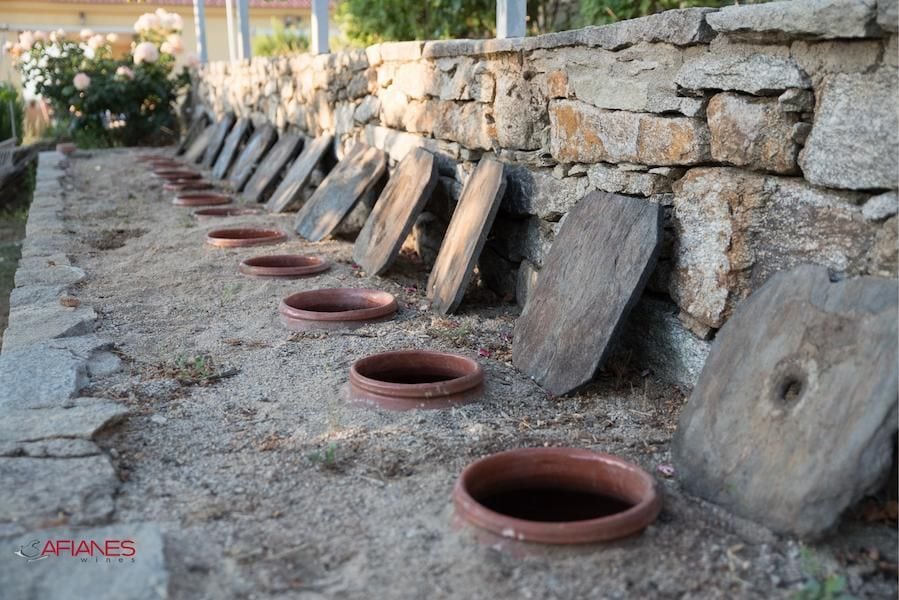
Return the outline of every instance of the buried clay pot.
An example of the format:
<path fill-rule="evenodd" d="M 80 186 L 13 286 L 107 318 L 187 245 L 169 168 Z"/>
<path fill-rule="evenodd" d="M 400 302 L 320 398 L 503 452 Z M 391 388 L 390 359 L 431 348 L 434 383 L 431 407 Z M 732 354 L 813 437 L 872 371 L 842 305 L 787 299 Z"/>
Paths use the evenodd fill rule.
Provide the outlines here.
<path fill-rule="evenodd" d="M 484 387 L 484 373 L 482 367 L 473 359 L 452 353 L 418 350 L 402 350 L 380 353 L 357 360 L 350 368 L 348 392 L 350 401 L 373 404 L 392 410 L 427 409 L 437 409 L 474 402 L 482 398 Z"/>
<path fill-rule="evenodd" d="M 154 169 L 154 174 L 160 178 L 170 182 L 182 179 L 201 179 L 202 175 L 201 173 L 187 169 Z"/>
<path fill-rule="evenodd" d="M 309 276 L 328 270 L 330 266 L 328 262 L 318 257 L 298 255 L 269 255 L 249 258 L 240 262 L 238 268 L 240 273 L 251 277 L 272 278 L 293 278 Z"/>
<path fill-rule="evenodd" d="M 293 294 L 281 300 L 279 310 L 281 320 L 288 329 L 295 331 L 326 329 L 356 328 L 369 323 L 392 319 L 398 307 L 395 296 L 377 289 L 353 288 L 327 288 Z"/>
<path fill-rule="evenodd" d="M 77 146 L 72 143 L 60 143 L 56 145 L 56 151 L 62 154 L 67 156 L 72 154 L 77 150 Z"/>
<path fill-rule="evenodd" d="M 178 192 L 204 190 L 210 189 L 213 187 L 212 183 L 204 179 L 174 179 L 176 180 L 167 181 L 163 186 L 164 191 L 174 191 Z"/>
<path fill-rule="evenodd" d="M 219 229 L 208 232 L 206 236 L 206 243 L 217 247 L 226 248 L 234 248 L 279 243 L 287 239 L 287 234 L 280 230 L 275 229 L 253 228 L 231 228 L 227 229 Z"/>
<path fill-rule="evenodd" d="M 258 215 L 263 213 L 263 210 L 255 208 L 249 208 L 237 206 L 230 206 L 228 207 L 221 207 L 204 209 L 193 211 L 192 215 L 200 219 L 207 218 L 215 218 L 241 216 Z"/>
<path fill-rule="evenodd" d="M 148 166 L 153 169 L 178 169 L 185 168 L 183 164 L 175 160 L 171 159 L 155 159 L 147 162 Z"/>
<path fill-rule="evenodd" d="M 456 514 L 469 523 L 503 537 L 520 541 L 556 544 L 572 544 L 610 541 L 639 532 L 655 520 L 661 509 L 662 501 L 652 476 L 634 464 L 614 455 L 573 448 L 526 448 L 502 452 L 479 459 L 465 468 L 456 483 L 452 496 Z"/>
<path fill-rule="evenodd" d="M 173 199 L 172 203 L 177 206 L 193 207 L 202 206 L 212 206 L 232 203 L 232 198 L 228 195 L 215 192 L 188 192 L 179 194 Z"/>

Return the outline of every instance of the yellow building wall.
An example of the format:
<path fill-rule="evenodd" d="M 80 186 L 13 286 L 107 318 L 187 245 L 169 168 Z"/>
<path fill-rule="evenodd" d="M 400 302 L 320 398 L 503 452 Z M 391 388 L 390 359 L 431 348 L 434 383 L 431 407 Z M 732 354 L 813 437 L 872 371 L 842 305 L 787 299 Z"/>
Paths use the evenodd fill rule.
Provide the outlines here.
<path fill-rule="evenodd" d="M 192 6 L 161 5 L 151 2 L 116 4 L 64 3 L 12 0 L 0 0 L 0 46 L 6 40 L 15 41 L 20 30 L 38 30 L 51 31 L 59 29 L 76 34 L 86 27 L 97 33 L 116 33 L 120 35 L 122 48 L 128 47 L 126 37 L 133 35 L 133 24 L 141 14 L 154 11 L 160 6 L 168 12 L 176 12 L 182 17 L 184 24 L 183 35 L 185 52 L 196 52 L 196 37 Z M 226 12 L 224 8 L 207 6 L 205 10 L 207 47 L 209 61 L 225 60 L 229 58 Z M 309 30 L 310 14 L 309 9 L 294 9 L 250 7 L 250 36 L 270 32 L 272 18 L 283 22 L 284 17 L 292 17 L 301 29 Z M 19 83 L 19 79 L 6 54 L 0 51 L 0 79 Z"/>

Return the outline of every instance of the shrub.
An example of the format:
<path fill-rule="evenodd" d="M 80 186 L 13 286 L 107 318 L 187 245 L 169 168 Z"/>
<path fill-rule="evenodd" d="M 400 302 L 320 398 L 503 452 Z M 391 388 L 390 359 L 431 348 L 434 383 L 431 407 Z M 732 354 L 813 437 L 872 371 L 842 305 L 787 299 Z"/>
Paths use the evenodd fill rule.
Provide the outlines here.
<path fill-rule="evenodd" d="M 23 129 L 24 125 L 24 108 L 22 100 L 17 90 L 12 84 L 4 82 L 0 82 L 0 142 L 13 137 L 13 130 L 20 143 L 24 137 Z"/>
<path fill-rule="evenodd" d="M 272 19 L 271 24 L 273 30 L 271 34 L 255 36 L 252 41 L 253 51 L 254 56 L 277 56 L 301 53 L 307 51 L 309 47 L 309 38 L 295 28 L 287 28 L 279 21 Z"/>
<path fill-rule="evenodd" d="M 142 15 L 135 24 L 136 37 L 130 57 L 113 58 L 110 47 L 114 34 L 103 36 L 84 29 L 78 40 L 67 39 L 61 31 L 48 34 L 41 32 L 23 32 L 18 41 L 7 48 L 22 75 L 23 83 L 47 100 L 53 110 L 56 119 L 64 123 L 75 140 L 87 146 L 152 144 L 167 142 L 177 131 L 177 122 L 174 105 L 179 93 L 191 81 L 187 69 L 175 74 L 176 56 L 184 51 L 180 35 L 182 25 L 180 16 L 160 10 Z"/>

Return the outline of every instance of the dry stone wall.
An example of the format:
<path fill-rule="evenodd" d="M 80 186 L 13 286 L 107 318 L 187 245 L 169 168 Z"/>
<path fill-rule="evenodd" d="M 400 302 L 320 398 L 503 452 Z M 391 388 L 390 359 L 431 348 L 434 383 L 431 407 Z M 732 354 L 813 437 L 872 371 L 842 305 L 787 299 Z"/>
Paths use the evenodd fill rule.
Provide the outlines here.
<path fill-rule="evenodd" d="M 480 263 L 481 280 L 503 296 L 525 302 L 562 219 L 583 196 L 595 189 L 643 197 L 665 207 L 665 247 L 648 291 L 631 319 L 624 346 L 663 377 L 691 385 L 702 367 L 710 340 L 738 303 L 775 272 L 805 262 L 823 265 L 837 278 L 865 274 L 897 276 L 897 51 L 897 0 L 799 0 L 725 8 L 676 10 L 616 24 L 515 40 L 464 40 L 388 43 L 350 52 L 211 64 L 201 73 L 196 90 L 199 100 L 218 116 L 228 111 L 311 135 L 335 134 L 338 155 L 355 140 L 386 150 L 393 165 L 412 148 L 423 147 L 438 155 L 439 187 L 413 234 L 424 258 L 432 257 L 455 202 L 475 161 L 487 152 L 506 163 L 509 182 L 502 209 Z"/>

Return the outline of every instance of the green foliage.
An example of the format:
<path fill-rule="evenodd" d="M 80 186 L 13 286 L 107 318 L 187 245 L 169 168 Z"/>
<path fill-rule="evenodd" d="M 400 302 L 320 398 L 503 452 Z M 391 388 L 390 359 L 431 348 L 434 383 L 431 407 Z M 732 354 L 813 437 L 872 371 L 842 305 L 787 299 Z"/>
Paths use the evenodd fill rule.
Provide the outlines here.
<path fill-rule="evenodd" d="M 350 41 L 355 44 L 364 46 L 384 41 L 398 40 L 462 38 L 474 38 L 492 36 L 495 31 L 495 0 L 383 0 L 376 2 L 369 0 L 345 0 L 337 6 L 336 18 Z"/>
<path fill-rule="evenodd" d="M 828 571 L 823 567 L 812 549 L 803 546 L 800 551 L 802 566 L 807 578 L 806 583 L 802 589 L 793 596 L 794 600 L 852 600 L 852 596 L 846 593 L 846 580 L 844 576 Z"/>
<path fill-rule="evenodd" d="M 16 136 L 20 142 L 23 138 L 24 116 L 24 106 L 21 97 L 16 89 L 12 84 L 4 82 L 0 82 L 0 142 L 13 137 L 13 127 L 10 125 L 14 124 Z M 12 114 L 9 112 L 12 108 Z"/>
<path fill-rule="evenodd" d="M 733 0 L 581 0 L 580 16 L 582 25 L 593 25 L 602 24 L 649 15 L 671 9 L 711 6 L 715 7 L 734 3 Z"/>
<path fill-rule="evenodd" d="M 279 56 L 299 53 L 307 51 L 309 47 L 309 39 L 295 28 L 287 28 L 278 20 L 272 18 L 271 23 L 273 30 L 272 34 L 255 36 L 252 41 L 253 54 L 257 56 Z"/>

